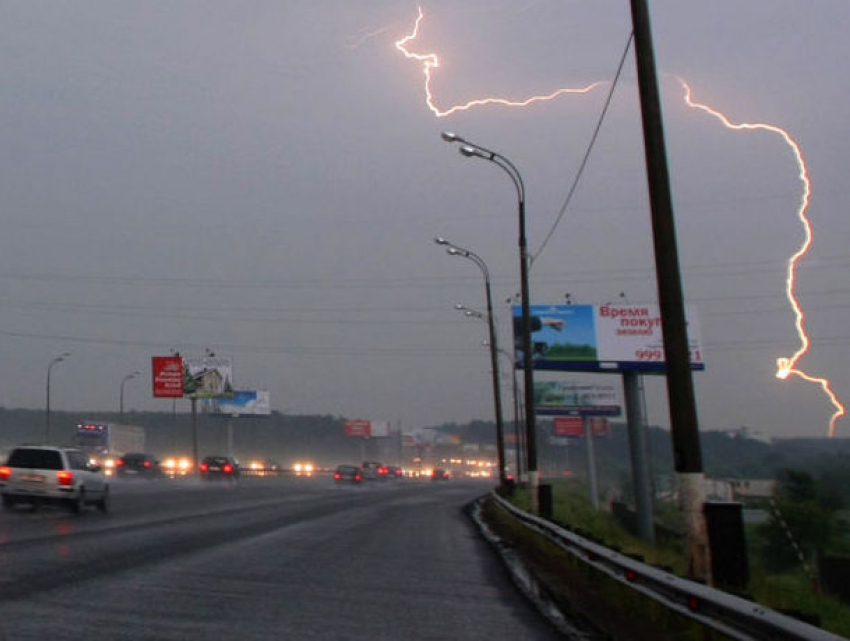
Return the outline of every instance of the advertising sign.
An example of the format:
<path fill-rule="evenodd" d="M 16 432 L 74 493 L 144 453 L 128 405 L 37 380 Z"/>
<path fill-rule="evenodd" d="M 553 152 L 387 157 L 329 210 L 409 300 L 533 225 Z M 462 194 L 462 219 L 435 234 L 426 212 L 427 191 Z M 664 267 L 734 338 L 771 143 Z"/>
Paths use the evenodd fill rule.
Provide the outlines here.
<path fill-rule="evenodd" d="M 154 356 L 152 359 L 152 380 L 153 396 L 156 398 L 183 398 L 183 364 L 181 356 Z"/>
<path fill-rule="evenodd" d="M 586 419 L 579 416 L 560 416 L 553 419 L 553 432 L 556 437 L 580 437 L 584 435 L 584 423 L 587 419 L 592 434 L 597 437 L 606 436 L 610 433 L 610 426 L 607 418 L 601 417 L 591 417 Z"/>
<path fill-rule="evenodd" d="M 584 418 L 580 416 L 559 416 L 554 418 L 554 432 L 555 436 L 564 437 L 579 437 L 583 435 L 584 429 Z"/>
<path fill-rule="evenodd" d="M 535 414 L 543 416 L 560 416 L 564 415 L 585 416 L 618 416 L 622 412 L 617 387 L 613 384 L 597 384 L 561 381 L 535 381 L 534 386 L 534 400 Z"/>
<path fill-rule="evenodd" d="M 592 417 L 588 419 L 590 422 L 591 433 L 595 436 L 600 437 L 610 435 L 610 424 L 608 419 L 604 417 Z"/>
<path fill-rule="evenodd" d="M 192 357 L 183 356 L 183 391 L 185 396 L 192 398 L 209 398 L 226 395 L 230 396 L 234 392 L 232 384 L 232 363 L 229 357 L 206 356 Z"/>
<path fill-rule="evenodd" d="M 345 433 L 347 436 L 358 437 L 368 437 L 372 436 L 371 427 L 371 422 L 367 420 L 349 420 L 345 422 Z"/>
<path fill-rule="evenodd" d="M 381 420 L 369 421 L 371 420 L 349 420 L 345 422 L 345 432 L 347 436 L 364 437 L 386 437 L 390 435 L 390 425 L 389 421 Z"/>
<path fill-rule="evenodd" d="M 203 411 L 211 413 L 238 416 L 269 416 L 271 412 L 269 392 L 265 390 L 235 390 L 231 397 L 220 397 L 203 399 Z"/>
<path fill-rule="evenodd" d="M 530 306 L 532 354 L 533 368 L 543 370 L 611 372 L 628 371 L 663 373 L 665 366 L 660 312 L 656 304 L 619 304 L 615 305 L 534 305 Z M 692 370 L 704 370 L 698 323 L 692 309 L 686 309 L 691 358 Z M 513 319 L 515 346 L 515 360 L 518 368 L 523 368 L 521 306 L 513 306 Z"/>

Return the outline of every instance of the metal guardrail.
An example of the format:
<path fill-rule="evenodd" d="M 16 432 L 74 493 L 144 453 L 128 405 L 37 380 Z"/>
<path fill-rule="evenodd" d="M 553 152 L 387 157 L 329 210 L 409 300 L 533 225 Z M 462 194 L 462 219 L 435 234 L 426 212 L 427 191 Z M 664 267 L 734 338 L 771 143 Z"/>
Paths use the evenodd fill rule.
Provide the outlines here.
<path fill-rule="evenodd" d="M 241 476 L 260 477 L 302 477 L 306 478 L 315 477 L 327 477 L 332 475 L 331 471 L 323 469 L 319 469 L 309 472 L 301 471 L 297 471 L 287 468 L 259 468 L 241 467 L 239 472 Z"/>
<path fill-rule="evenodd" d="M 606 548 L 544 519 L 519 509 L 494 492 L 491 496 L 504 508 L 525 524 L 568 552 L 619 582 L 646 595 L 664 606 L 734 639 L 750 639 L 808 641 L 840 641 L 844 638 L 755 603 L 696 582 L 681 578 Z"/>

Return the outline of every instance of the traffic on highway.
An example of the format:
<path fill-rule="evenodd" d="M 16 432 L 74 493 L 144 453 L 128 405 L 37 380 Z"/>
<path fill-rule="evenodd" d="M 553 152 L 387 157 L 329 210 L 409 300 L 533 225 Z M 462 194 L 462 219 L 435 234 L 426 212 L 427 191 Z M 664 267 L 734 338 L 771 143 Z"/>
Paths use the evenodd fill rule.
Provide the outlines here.
<path fill-rule="evenodd" d="M 558 638 L 514 588 L 484 540 L 475 535 L 462 510 L 467 503 L 490 489 L 488 484 L 467 478 L 436 484 L 423 479 L 378 480 L 356 484 L 338 483 L 332 474 L 263 476 L 242 474 L 235 482 L 222 479 L 208 481 L 196 473 L 174 480 L 166 476 L 108 478 L 96 471 L 109 491 L 108 509 L 67 510 L 68 504 L 46 500 L 55 489 L 54 476 L 65 470 L 46 470 L 46 461 L 24 473 L 17 453 L 0 470 L 5 509 L 0 516 L 0 556 L 5 578 L 0 587 L 0 633 L 5 638 L 26 639 L 103 637 L 104 630 L 120 630 L 120 638 L 194 639 L 229 636 L 251 639 L 286 638 L 506 638 Z M 90 481 L 72 467 L 75 488 Z"/>

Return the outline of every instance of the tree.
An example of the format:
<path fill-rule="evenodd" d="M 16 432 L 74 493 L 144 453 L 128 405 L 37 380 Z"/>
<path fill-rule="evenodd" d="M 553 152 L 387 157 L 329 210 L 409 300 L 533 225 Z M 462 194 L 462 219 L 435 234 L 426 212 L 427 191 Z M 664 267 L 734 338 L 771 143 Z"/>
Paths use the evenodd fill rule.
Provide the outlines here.
<path fill-rule="evenodd" d="M 835 508 L 835 495 L 828 488 L 824 488 L 808 473 L 800 470 L 786 469 L 780 473 L 772 502 L 773 509 L 769 521 L 758 529 L 764 541 L 764 561 L 768 571 L 785 571 L 803 563 L 810 564 L 814 556 L 823 552 L 832 539 L 836 531 Z"/>

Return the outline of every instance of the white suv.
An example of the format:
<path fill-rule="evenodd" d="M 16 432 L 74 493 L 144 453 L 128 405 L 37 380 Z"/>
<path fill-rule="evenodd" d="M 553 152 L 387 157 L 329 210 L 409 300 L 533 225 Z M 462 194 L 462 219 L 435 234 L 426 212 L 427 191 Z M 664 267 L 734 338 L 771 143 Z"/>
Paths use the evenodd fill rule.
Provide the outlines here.
<path fill-rule="evenodd" d="M 5 465 L 0 468 L 0 493 L 3 507 L 10 510 L 18 503 L 29 503 L 36 507 L 43 502 L 57 502 L 67 505 L 73 513 L 79 513 L 86 504 L 94 504 L 101 512 L 107 512 L 109 505 L 109 485 L 99 466 L 89 464 L 84 452 L 73 449 L 44 446 L 20 446 L 12 450 Z"/>

